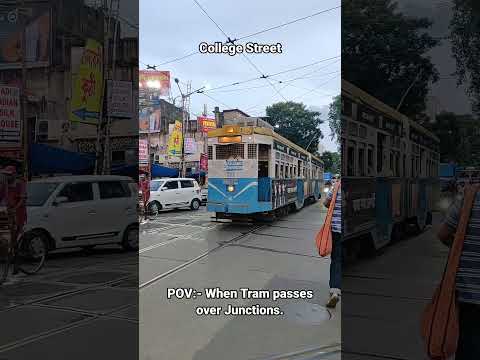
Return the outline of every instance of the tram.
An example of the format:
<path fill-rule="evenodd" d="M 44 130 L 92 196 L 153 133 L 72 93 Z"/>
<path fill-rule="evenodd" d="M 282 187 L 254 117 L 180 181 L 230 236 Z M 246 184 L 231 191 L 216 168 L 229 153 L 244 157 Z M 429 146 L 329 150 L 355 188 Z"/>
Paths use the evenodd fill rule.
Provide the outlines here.
<path fill-rule="evenodd" d="M 207 207 L 208 211 L 215 212 L 218 219 L 238 219 L 264 217 L 273 217 L 286 214 L 291 209 L 300 210 L 308 200 L 318 200 L 321 196 L 321 189 L 323 189 L 323 164 L 321 160 L 275 132 L 273 127 L 261 118 L 244 117 L 234 120 L 230 120 L 221 128 L 209 131 L 208 136 L 208 200 Z"/>
<path fill-rule="evenodd" d="M 416 228 L 419 233 L 431 222 L 433 210 L 439 200 L 439 139 L 433 134 L 404 115 L 381 102 L 347 81 L 342 80 L 341 142 L 342 152 L 343 234 L 344 245 L 355 243 L 357 251 L 363 249 L 378 250 L 393 240 L 401 239 L 409 228 Z"/>

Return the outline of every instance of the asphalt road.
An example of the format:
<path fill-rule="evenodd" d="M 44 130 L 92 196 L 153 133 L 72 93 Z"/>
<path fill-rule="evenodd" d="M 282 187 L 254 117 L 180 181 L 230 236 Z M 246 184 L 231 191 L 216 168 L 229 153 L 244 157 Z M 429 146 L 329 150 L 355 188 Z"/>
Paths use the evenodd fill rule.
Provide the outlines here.
<path fill-rule="evenodd" d="M 448 254 L 448 248 L 441 244 L 435 235 L 442 217 L 438 213 L 434 215 L 434 226 L 428 228 L 420 235 L 411 237 L 386 247 L 379 256 L 364 260 L 343 269 L 342 319 L 346 325 L 342 331 L 342 359 L 363 360 L 374 358 L 404 360 L 427 360 L 424 349 L 424 344 L 420 334 L 420 327 L 423 311 L 430 300 L 441 278 Z"/>
<path fill-rule="evenodd" d="M 120 359 L 130 360 L 138 357 L 138 258 L 137 253 L 125 252 L 117 246 L 96 249 L 90 254 L 76 250 L 61 253 L 51 254 L 41 272 L 33 276 L 18 275 L 0 287 L 0 355 L 0 359 L 16 360 L 33 359 L 63 360 L 108 359 Z"/>
<path fill-rule="evenodd" d="M 322 223 L 325 213 L 318 202 L 272 224 L 266 225 L 219 223 L 211 221 L 212 214 L 207 213 L 204 207 L 197 212 L 181 211 L 164 212 L 140 227 L 140 360 L 173 359 L 177 360 L 318 359 L 340 359 L 340 307 L 330 312 L 323 306 L 328 297 L 329 259 L 319 258 L 315 251 L 314 237 Z M 240 287 L 252 290 L 269 290 L 263 294 L 273 295 L 275 289 L 313 290 L 313 299 L 242 298 Z M 258 305 L 262 307 L 278 307 L 279 315 L 236 316 L 222 314 L 229 304 L 243 308 Z M 225 290 L 237 290 L 237 298 L 206 299 L 205 288 L 217 288 Z M 169 289 L 193 289 L 201 294 L 192 298 L 167 298 Z M 218 315 L 197 315 L 195 311 L 204 310 L 208 307 L 222 307 Z"/>

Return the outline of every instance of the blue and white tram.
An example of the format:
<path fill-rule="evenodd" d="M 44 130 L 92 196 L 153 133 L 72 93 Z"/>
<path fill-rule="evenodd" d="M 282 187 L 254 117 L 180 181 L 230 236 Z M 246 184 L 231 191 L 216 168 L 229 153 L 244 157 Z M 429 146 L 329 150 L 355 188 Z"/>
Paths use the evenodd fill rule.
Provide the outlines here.
<path fill-rule="evenodd" d="M 307 199 L 318 200 L 321 196 L 321 190 L 323 186 L 323 164 L 321 160 L 273 131 L 271 125 L 258 118 L 242 118 L 208 133 L 208 211 L 215 212 L 217 218 L 228 218 L 233 219 L 245 217 L 253 217 L 261 215 L 273 215 L 287 213 L 290 208 L 301 209 Z"/>
<path fill-rule="evenodd" d="M 349 82 L 342 80 L 342 110 L 341 114 L 342 128 L 341 138 L 342 144 L 342 193 L 343 207 L 342 212 L 344 245 L 360 245 L 360 249 L 369 248 L 380 249 L 392 241 L 404 237 L 411 224 L 421 231 L 432 221 L 432 213 L 437 206 L 439 198 L 439 139 L 433 134 L 404 115 L 386 105 Z"/>

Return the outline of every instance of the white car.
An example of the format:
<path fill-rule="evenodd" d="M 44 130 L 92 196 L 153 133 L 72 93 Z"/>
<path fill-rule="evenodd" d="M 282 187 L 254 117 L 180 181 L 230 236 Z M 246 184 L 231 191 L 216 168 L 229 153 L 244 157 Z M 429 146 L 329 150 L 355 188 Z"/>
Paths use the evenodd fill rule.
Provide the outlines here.
<path fill-rule="evenodd" d="M 207 203 L 208 199 L 208 185 L 204 185 L 206 186 L 202 187 L 201 192 L 201 199 L 203 203 Z"/>
<path fill-rule="evenodd" d="M 156 215 L 161 209 L 169 209 L 189 207 L 193 210 L 198 210 L 201 205 L 201 190 L 199 185 L 196 180 L 189 178 L 163 178 L 161 179 L 155 179 L 150 182 L 150 198 L 147 206 L 150 214 Z"/>
<path fill-rule="evenodd" d="M 120 244 L 127 250 L 138 250 L 138 244 L 137 187 L 134 181 L 127 177 L 104 175 L 106 176 L 64 176 L 35 180 L 27 184 L 27 222 L 25 228 L 25 234 L 40 239 L 47 244 L 49 250 L 71 247 L 79 247 L 90 249 L 97 245 L 116 243 Z"/>

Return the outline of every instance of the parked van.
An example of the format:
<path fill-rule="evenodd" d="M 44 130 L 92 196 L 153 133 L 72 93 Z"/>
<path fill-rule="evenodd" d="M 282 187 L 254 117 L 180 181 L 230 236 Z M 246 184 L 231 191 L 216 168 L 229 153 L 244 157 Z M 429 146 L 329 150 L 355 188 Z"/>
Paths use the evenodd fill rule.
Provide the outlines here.
<path fill-rule="evenodd" d="M 201 189 L 196 180 L 189 178 L 164 178 L 160 179 L 155 179 L 150 181 L 150 197 L 148 205 L 149 213 L 154 215 L 163 209 L 169 209 L 189 207 L 193 210 L 198 210 L 201 205 Z"/>
<path fill-rule="evenodd" d="M 97 245 L 117 243 L 129 250 L 138 250 L 137 188 L 135 183 L 131 178 L 119 176 L 67 176 L 46 178 L 32 181 L 27 184 L 27 221 L 24 232 L 43 240 L 48 246 L 49 250 L 71 247 L 91 248 Z"/>

